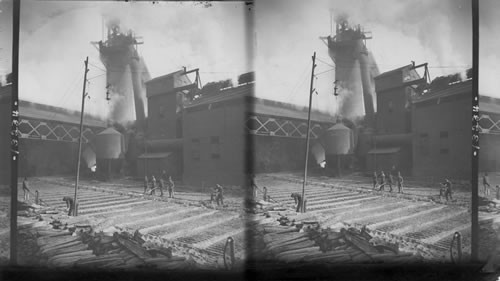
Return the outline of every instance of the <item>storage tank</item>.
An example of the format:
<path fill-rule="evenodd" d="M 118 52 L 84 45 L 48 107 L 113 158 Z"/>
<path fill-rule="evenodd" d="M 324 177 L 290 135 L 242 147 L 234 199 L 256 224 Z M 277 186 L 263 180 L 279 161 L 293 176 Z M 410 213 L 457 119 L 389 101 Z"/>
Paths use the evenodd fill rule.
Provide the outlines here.
<path fill-rule="evenodd" d="M 354 135 L 352 130 L 341 123 L 338 123 L 333 126 L 327 130 L 325 139 L 325 149 L 327 155 L 343 155 L 351 153 L 354 148 Z"/>
<path fill-rule="evenodd" d="M 111 126 L 95 136 L 96 148 L 96 157 L 99 159 L 116 159 L 120 158 L 125 150 L 124 143 L 124 136 L 113 128 Z"/>
<path fill-rule="evenodd" d="M 123 175 L 124 161 L 124 153 L 126 150 L 124 137 L 121 133 L 110 127 L 95 136 L 96 155 L 97 175 L 101 180 L 110 180 L 117 175 Z"/>

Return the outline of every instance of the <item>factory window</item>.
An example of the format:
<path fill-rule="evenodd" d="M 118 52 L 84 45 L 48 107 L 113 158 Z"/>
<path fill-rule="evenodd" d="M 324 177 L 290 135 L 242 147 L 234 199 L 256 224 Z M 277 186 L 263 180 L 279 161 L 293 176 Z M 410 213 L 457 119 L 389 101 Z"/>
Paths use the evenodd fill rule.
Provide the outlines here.
<path fill-rule="evenodd" d="M 200 143 L 200 139 L 198 138 L 193 138 L 192 141 L 193 144 L 199 144 Z"/>
<path fill-rule="evenodd" d="M 210 143 L 213 144 L 219 144 L 219 137 L 217 136 L 212 136 L 210 139 Z"/>
<path fill-rule="evenodd" d="M 220 154 L 218 153 L 212 153 L 211 158 L 214 159 L 220 159 Z"/>
<path fill-rule="evenodd" d="M 440 149 L 440 154 L 449 154 L 449 150 L 446 148 L 442 149 Z"/>
<path fill-rule="evenodd" d="M 448 131 L 441 131 L 440 134 L 440 138 L 448 138 Z"/>

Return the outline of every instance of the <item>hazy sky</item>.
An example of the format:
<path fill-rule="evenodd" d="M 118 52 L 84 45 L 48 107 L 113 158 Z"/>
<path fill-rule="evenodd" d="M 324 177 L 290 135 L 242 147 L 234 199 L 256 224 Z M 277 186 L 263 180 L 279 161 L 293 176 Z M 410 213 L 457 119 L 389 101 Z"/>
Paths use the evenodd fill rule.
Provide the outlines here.
<path fill-rule="evenodd" d="M 499 67 L 500 63 L 500 56 L 498 50 L 500 43 L 500 39 L 498 35 L 500 24 L 500 3 L 495 0 L 481 0 L 479 3 L 479 11 L 480 15 L 479 20 L 480 25 L 479 50 L 479 94 L 482 95 L 500 98 L 500 71 Z"/>
<path fill-rule="evenodd" d="M 105 99 L 105 84 L 104 66 L 100 63 L 98 51 L 90 42 L 103 39 L 103 23 L 104 19 L 119 18 L 122 31 L 132 29 L 137 36 L 141 36 L 144 44 L 138 46 L 139 54 L 143 56 L 152 78 L 176 71 L 185 65 L 188 69 L 200 68 L 202 83 L 231 78 L 235 80 L 238 75 L 251 70 L 246 59 L 246 47 L 245 6 L 243 2 L 213 3 L 208 7 L 201 3 L 148 2 L 142 3 L 84 1 L 80 2 L 46 1 L 32 2 L 24 0 L 21 4 L 20 43 L 20 91 L 19 95 L 20 99 L 78 110 L 80 109 L 85 56 L 89 56 L 90 68 L 88 75 L 91 83 L 88 91 L 91 98 L 86 104 L 86 112 L 103 116 L 108 115 L 108 105 Z"/>
<path fill-rule="evenodd" d="M 472 34 L 471 5 L 470 0 L 337 0 L 304 1 L 300 0 L 259 0 L 255 5 L 256 41 L 256 51 L 257 59 L 255 63 L 257 85 L 256 96 L 285 101 L 306 106 L 308 101 L 311 67 L 311 57 L 316 50 L 318 58 L 331 65 L 334 65 L 328 55 L 327 47 L 318 37 L 330 35 L 330 8 L 334 16 L 344 13 L 348 15 L 350 23 L 359 24 L 367 31 L 372 31 L 373 39 L 367 41 L 367 47 L 373 53 L 381 73 L 409 64 L 412 60 L 418 63 L 428 62 L 431 79 L 441 75 L 465 71 L 472 66 Z M 336 107 L 333 92 L 334 70 L 319 75 L 314 85 L 320 94 L 313 97 L 313 107 L 325 111 L 333 112 Z M 316 73 L 327 71 L 333 67 L 318 61 Z"/>
<path fill-rule="evenodd" d="M 3 84 L 2 78 L 3 80 L 4 76 L 12 71 L 12 14 L 12 0 L 0 0 L 0 80 Z"/>

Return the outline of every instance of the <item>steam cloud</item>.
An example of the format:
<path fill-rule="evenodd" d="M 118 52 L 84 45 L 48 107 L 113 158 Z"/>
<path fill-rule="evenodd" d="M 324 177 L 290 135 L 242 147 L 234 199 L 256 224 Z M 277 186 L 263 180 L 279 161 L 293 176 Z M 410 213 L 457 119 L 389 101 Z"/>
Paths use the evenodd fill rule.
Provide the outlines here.
<path fill-rule="evenodd" d="M 139 36 L 143 37 L 144 44 L 138 47 L 139 55 L 148 67 L 144 69 L 142 80 L 149 80 L 148 71 L 154 78 L 177 70 L 184 66 L 188 68 L 200 68 L 203 82 L 217 81 L 229 78 L 235 79 L 238 75 L 249 71 L 244 44 L 245 32 L 244 22 L 245 4 L 217 3 L 208 8 L 192 3 L 163 2 L 154 4 L 143 2 L 132 3 L 118 2 L 81 2 L 65 1 L 45 2 L 29 1 L 21 7 L 20 42 L 20 99 L 80 111 L 84 67 L 83 62 L 88 55 L 91 64 L 89 73 L 90 83 L 87 88 L 90 97 L 85 106 L 86 112 L 106 119 L 117 105 L 115 100 L 106 101 L 106 76 L 105 67 L 101 62 L 98 51 L 90 42 L 104 40 L 106 36 L 106 26 L 119 19 L 121 32 L 127 33 L 130 28 Z M 200 21 L 192 21 L 194 17 Z"/>

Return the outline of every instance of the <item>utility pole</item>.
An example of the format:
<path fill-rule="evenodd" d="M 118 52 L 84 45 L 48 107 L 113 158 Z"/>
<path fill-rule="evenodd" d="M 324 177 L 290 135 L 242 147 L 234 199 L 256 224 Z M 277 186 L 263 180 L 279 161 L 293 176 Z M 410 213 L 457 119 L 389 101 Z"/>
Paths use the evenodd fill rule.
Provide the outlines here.
<path fill-rule="evenodd" d="M 316 52 L 314 52 L 312 59 L 312 69 L 311 76 L 310 89 L 309 98 L 308 121 L 307 129 L 306 142 L 305 162 L 304 171 L 304 175 L 302 193 L 301 212 L 305 213 L 305 188 L 307 180 L 308 160 L 309 153 L 310 133 L 311 114 L 312 96 L 315 90 L 313 87 L 314 77 L 314 71 L 316 66 L 315 62 L 316 56 Z"/>
<path fill-rule="evenodd" d="M 81 154 L 82 141 L 83 129 L 83 120 L 84 112 L 85 98 L 86 98 L 88 94 L 86 92 L 87 76 L 88 70 L 89 72 L 88 65 L 88 56 L 84 62 L 85 64 L 84 80 L 83 82 L 82 103 L 81 112 L 80 127 L 79 140 L 78 157 L 76 170 L 77 170 L 75 186 L 74 200 L 73 205 L 73 216 L 77 216 L 78 214 L 78 204 L 77 199 L 78 187 L 80 170 Z"/>

